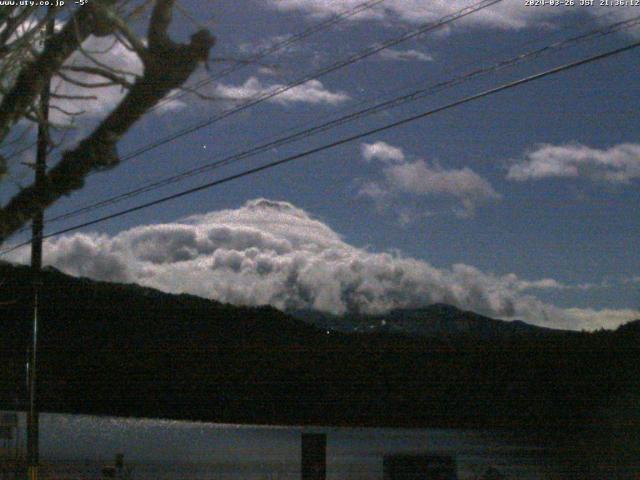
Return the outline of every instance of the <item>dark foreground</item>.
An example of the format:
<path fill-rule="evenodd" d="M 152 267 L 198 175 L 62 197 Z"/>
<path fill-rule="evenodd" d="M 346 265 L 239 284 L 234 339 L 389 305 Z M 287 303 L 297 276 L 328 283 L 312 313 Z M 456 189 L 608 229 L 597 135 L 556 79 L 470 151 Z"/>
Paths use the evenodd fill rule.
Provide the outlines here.
<path fill-rule="evenodd" d="M 114 460 L 120 453 L 122 468 L 116 478 L 130 478 L 134 480 L 299 480 L 301 476 L 301 437 L 303 433 L 326 434 L 326 471 L 328 480 L 383 480 L 383 462 L 388 457 L 425 456 L 450 460 L 459 480 L 470 480 L 507 478 L 513 480 L 577 480 L 636 479 L 640 466 L 640 458 L 632 456 L 632 447 L 638 451 L 639 443 L 631 444 L 626 438 L 624 452 L 613 453 L 611 441 L 602 431 L 591 430 L 579 436 L 556 432 L 556 437 L 543 439 L 533 433 L 517 430 L 405 429 L 258 426 L 217 424 L 193 422 L 51 414 L 43 414 L 41 425 L 42 474 L 49 479 L 104 479 L 103 469 L 119 464 Z M 488 472 L 500 472 L 503 476 L 484 476 Z M 24 426 L 24 416 L 20 416 L 20 424 Z"/>
<path fill-rule="evenodd" d="M 616 330 L 591 333 L 544 331 L 497 333 L 488 338 L 470 332 L 427 337 L 383 333 L 370 334 L 329 332 L 270 308 L 239 308 L 187 295 L 170 295 L 142 287 L 95 282 L 47 271 L 43 290 L 39 379 L 41 406 L 45 411 L 140 417 L 172 418 L 252 424 L 478 428 L 534 428 L 538 431 L 576 430 L 594 426 L 615 431 L 632 429 L 640 424 L 639 321 Z M 0 319 L 0 407 L 13 408 L 24 396 L 24 366 L 30 330 L 29 277 L 27 268 L 0 265 Z"/>

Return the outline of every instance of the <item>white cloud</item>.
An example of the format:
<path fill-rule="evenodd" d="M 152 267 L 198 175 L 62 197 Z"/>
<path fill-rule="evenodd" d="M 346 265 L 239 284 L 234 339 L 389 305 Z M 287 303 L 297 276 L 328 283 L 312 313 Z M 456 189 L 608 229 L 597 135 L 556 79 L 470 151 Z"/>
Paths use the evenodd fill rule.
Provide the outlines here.
<path fill-rule="evenodd" d="M 366 161 L 377 159 L 386 164 L 382 170 L 383 179 L 379 181 L 369 181 L 364 183 L 359 191 L 360 195 L 370 197 L 379 202 L 383 200 L 388 203 L 390 197 L 405 195 L 437 197 L 457 201 L 454 211 L 457 215 L 464 217 L 473 215 L 477 207 L 501 199 L 501 195 L 493 189 L 490 183 L 468 167 L 457 169 L 446 169 L 437 163 L 430 164 L 424 160 L 407 161 L 402 149 L 383 142 L 377 142 L 372 144 L 362 144 L 361 153 Z"/>
<path fill-rule="evenodd" d="M 579 144 L 572 144 L 558 145 L 544 144 L 531 151 L 525 153 L 524 158 L 515 161 L 510 167 L 507 174 L 508 179 L 517 181 L 536 180 L 553 177 L 572 178 L 585 178 L 595 181 L 616 184 L 628 184 L 633 180 L 640 178 L 640 144 L 624 143 L 605 149 L 598 149 Z"/>
<path fill-rule="evenodd" d="M 52 118 L 55 122 L 68 123 L 70 118 L 54 108 L 58 107 L 69 112 L 82 112 L 85 117 L 102 117 L 113 109 L 127 93 L 121 85 L 95 88 L 87 88 L 69 82 L 58 76 L 54 76 L 52 83 L 52 90 L 57 94 L 67 96 L 95 96 L 95 99 L 77 99 L 53 98 L 51 103 L 54 107 L 51 112 Z M 103 37 L 96 37 L 90 36 L 82 45 L 83 50 L 87 52 L 101 64 L 109 68 L 115 73 L 121 72 L 128 81 L 132 81 L 143 72 L 143 64 L 137 55 L 111 36 Z M 102 83 L 106 81 L 104 77 L 84 72 L 63 71 L 64 74 L 74 80 L 87 84 Z M 90 60 L 81 51 L 77 51 L 65 62 L 65 66 L 103 68 Z"/>
<path fill-rule="evenodd" d="M 637 14 L 637 6 L 617 7 L 613 9 L 609 6 L 599 6 L 597 0 L 593 6 L 578 8 L 566 8 L 551 6 L 526 7 L 524 0 L 503 0 L 497 4 L 473 13 L 439 30 L 449 32 L 452 28 L 465 27 L 494 28 L 500 29 L 551 28 L 560 17 L 577 14 L 593 17 L 594 21 L 600 24 L 610 23 L 612 18 L 619 21 L 634 18 Z M 398 20 L 411 24 L 420 24 L 435 21 L 473 5 L 473 3 L 461 0 L 386 0 L 370 9 L 366 9 L 355 16 L 349 17 L 349 21 L 381 21 Z M 281 11 L 301 11 L 312 17 L 328 17 L 340 14 L 361 4 L 361 0 L 268 0 L 268 4 Z M 640 30 L 636 29 L 625 30 L 626 34 L 636 38 L 640 37 Z"/>
<path fill-rule="evenodd" d="M 92 129 L 116 107 L 128 92 L 122 85 L 113 85 L 101 87 L 87 87 L 80 84 L 90 84 L 103 83 L 108 81 L 105 77 L 84 71 L 72 70 L 68 67 L 88 67 L 108 70 L 124 78 L 131 83 L 143 73 L 143 63 L 137 54 L 112 35 L 97 37 L 91 35 L 84 40 L 81 47 L 71 54 L 64 64 L 61 73 L 73 81 L 69 81 L 57 74 L 52 77 L 52 94 L 50 113 L 50 121 L 62 127 L 60 132 L 53 132 L 54 140 L 64 149 L 80 140 L 83 134 Z M 161 103 L 155 113 L 160 115 L 165 113 L 183 109 L 188 105 L 176 99 Z M 34 28 L 37 23 L 33 17 L 25 21 L 18 29 L 18 35 L 22 36 Z M 56 20 L 55 30 L 59 31 L 64 27 L 65 23 Z M 32 48 L 38 51 L 42 48 L 41 42 L 33 42 Z M 145 39 L 140 40 L 145 43 Z"/>
<path fill-rule="evenodd" d="M 401 50 L 393 49 L 389 48 L 389 49 L 382 50 L 379 54 L 381 58 L 385 60 L 398 61 L 419 61 L 426 62 L 433 61 L 433 57 L 431 55 L 418 50 L 413 49 L 405 50 Z"/>
<path fill-rule="evenodd" d="M 479 203 L 500 198 L 500 196 L 487 181 L 467 167 L 459 169 L 446 169 L 437 164 L 429 165 L 424 159 L 398 165 L 390 166 L 385 171 L 388 180 L 397 190 L 418 195 L 448 195 L 458 198 L 464 203 Z"/>
<path fill-rule="evenodd" d="M 583 328 L 613 327 L 640 316 L 640 312 L 629 310 L 609 310 L 561 309 L 544 303 L 524 290 L 536 287 L 556 288 L 555 280 L 526 281 L 513 274 L 497 275 L 483 272 L 469 265 L 457 264 L 449 268 L 436 268 L 428 263 L 396 253 L 375 253 L 346 244 L 330 227 L 289 203 L 257 199 L 239 208 L 194 216 L 169 224 L 140 226 L 114 235 L 76 234 L 46 241 L 45 262 L 73 275 L 84 275 L 95 279 L 137 283 L 174 293 L 185 292 L 236 304 L 253 305 L 270 304 L 280 308 L 310 308 L 337 313 L 352 311 L 379 313 L 395 308 L 407 308 L 442 302 L 501 318 L 520 318 L 535 324 L 578 329 Z M 15 252 L 13 260 L 27 262 L 28 250 Z"/>
<path fill-rule="evenodd" d="M 323 84 L 318 80 L 310 80 L 302 84 L 287 90 L 269 99 L 268 101 L 284 105 L 295 103 L 321 104 L 336 105 L 344 102 L 350 100 L 349 95 L 343 92 L 333 92 L 325 88 Z M 244 84 L 235 86 L 231 85 L 219 84 L 215 87 L 215 94 L 223 98 L 234 100 L 246 100 L 258 98 L 280 90 L 285 86 L 280 84 L 263 85 L 259 79 L 255 77 L 250 77 Z"/>
<path fill-rule="evenodd" d="M 385 162 L 404 162 L 405 156 L 402 149 L 391 145 L 383 141 L 379 141 L 371 144 L 363 143 L 361 146 L 361 152 L 365 160 L 369 162 L 375 159 Z"/>
<path fill-rule="evenodd" d="M 143 75 L 143 64 L 138 55 L 112 36 L 99 37 L 89 36 L 83 44 L 81 48 L 97 61 L 100 65 L 95 63 L 79 50 L 72 54 L 65 63 L 66 66 L 83 67 L 98 67 L 105 66 L 132 82 L 139 76 Z M 51 103 L 55 106 L 69 112 L 83 112 L 83 121 L 100 119 L 113 110 L 127 93 L 126 89 L 119 85 L 96 88 L 86 88 L 66 81 L 59 76 L 54 76 L 52 83 L 52 88 L 55 93 L 66 96 L 95 96 L 95 99 L 76 99 L 54 98 Z M 184 101 L 175 97 L 181 90 L 173 90 L 167 95 L 167 99 L 158 104 L 158 108 L 154 110 L 155 114 L 161 115 L 186 109 L 188 104 Z M 84 72 L 68 71 L 64 73 L 72 79 L 85 83 L 99 83 L 107 81 L 104 77 Z M 54 108 L 51 113 L 53 121 L 60 123 L 69 123 L 70 118 Z M 87 128 L 87 124 L 80 127 Z"/>
<path fill-rule="evenodd" d="M 621 6 L 615 9 L 611 9 L 606 6 L 596 6 L 595 10 L 588 12 L 594 14 L 605 11 L 607 13 L 603 15 L 598 14 L 595 19 L 600 25 L 608 25 L 614 22 L 619 22 L 631 20 L 637 17 L 637 5 L 632 4 L 625 7 Z M 640 30 L 636 22 L 633 21 L 628 25 L 633 28 L 626 28 L 622 30 L 628 36 L 636 39 L 640 38 Z"/>
<path fill-rule="evenodd" d="M 168 93 L 162 101 L 157 104 L 157 108 L 152 112 L 157 112 L 158 114 L 162 114 L 180 111 L 185 109 L 188 105 L 187 103 L 179 98 L 181 93 L 184 93 L 184 90 L 178 89 L 174 89 Z"/>
<path fill-rule="evenodd" d="M 519 289 L 522 291 L 533 289 L 556 290 L 571 290 L 584 291 L 619 288 L 632 284 L 640 283 L 640 277 L 626 277 L 613 277 L 605 278 L 598 282 L 587 282 L 576 284 L 565 284 L 550 278 L 533 281 L 518 281 Z"/>
<path fill-rule="evenodd" d="M 71 118 L 60 111 L 57 107 L 68 112 L 81 112 L 89 117 L 102 116 L 113 109 L 125 94 L 121 86 L 115 86 L 96 88 L 87 88 L 66 81 L 59 76 L 54 76 L 52 80 L 52 90 L 55 94 L 67 96 L 95 96 L 95 99 L 79 99 L 53 98 L 51 102 L 52 107 L 51 118 L 54 123 L 66 124 L 70 123 Z M 142 63 L 137 55 L 127 48 L 113 36 L 98 37 L 90 36 L 82 43 L 82 49 L 78 49 L 67 60 L 63 66 L 107 68 L 115 72 L 123 72 L 128 80 L 133 80 L 135 76 L 142 74 Z M 84 83 L 96 83 L 107 81 L 104 77 L 83 72 L 62 71 L 71 79 Z M 27 34 L 35 32 L 35 27 L 41 23 L 32 16 L 24 21 L 9 40 L 10 42 Z M 37 51 L 41 51 L 42 43 L 33 41 L 33 47 Z M 55 26 L 56 32 L 64 27 L 64 23 L 56 21 Z M 89 59 L 89 54 L 96 62 Z M 42 24 L 40 30 L 45 30 Z"/>
<path fill-rule="evenodd" d="M 513 280 L 515 288 L 519 291 L 524 291 L 532 289 L 557 290 L 565 289 L 569 287 L 561 283 L 554 279 L 548 278 L 532 281 L 519 280 L 518 278 L 514 276 Z"/>
<path fill-rule="evenodd" d="M 613 329 L 623 324 L 640 318 L 638 310 L 628 309 L 604 309 L 598 310 L 592 309 L 570 308 L 563 311 L 564 315 L 573 321 L 578 325 L 582 325 L 582 329 L 592 330 L 602 328 L 609 329 Z"/>
<path fill-rule="evenodd" d="M 421 23 L 436 20 L 469 6 L 469 2 L 458 0 L 387 0 L 381 4 L 350 18 L 354 20 L 372 20 L 397 19 L 410 23 Z M 505 0 L 498 4 L 468 16 L 460 23 L 501 28 L 521 28 L 534 24 L 538 24 L 552 18 L 562 12 L 553 7 L 525 7 L 523 0 Z M 341 13 L 360 4 L 362 0 L 268 0 L 273 7 L 283 11 L 299 10 L 314 16 L 325 17 Z M 567 11 L 572 9 L 562 9 Z"/>
<path fill-rule="evenodd" d="M 391 197 L 392 195 L 391 191 L 386 187 L 377 182 L 372 181 L 370 182 L 366 182 L 361 185 L 359 189 L 358 194 L 362 196 L 369 197 L 377 201 L 385 200 Z"/>

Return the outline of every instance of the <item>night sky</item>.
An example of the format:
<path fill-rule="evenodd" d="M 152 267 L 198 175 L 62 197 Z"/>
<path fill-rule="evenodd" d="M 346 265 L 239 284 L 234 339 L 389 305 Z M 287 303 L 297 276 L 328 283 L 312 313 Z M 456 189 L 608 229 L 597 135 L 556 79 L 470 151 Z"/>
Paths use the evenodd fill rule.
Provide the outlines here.
<path fill-rule="evenodd" d="M 45 262 L 71 274 L 104 280 L 139 283 L 171 292 L 187 292 L 239 304 L 271 304 L 281 308 L 312 308 L 335 313 L 350 311 L 376 313 L 442 301 L 499 318 L 523 320 L 540 325 L 576 329 L 612 328 L 639 316 L 640 160 L 640 82 L 638 74 L 639 48 L 518 87 L 231 182 L 48 240 L 45 246 Z M 483 67 L 489 70 L 411 102 L 336 127 L 85 214 L 46 224 L 49 233 L 308 150 L 415 115 L 497 86 L 638 41 L 640 26 L 631 23 L 612 33 L 589 37 L 497 70 L 489 68 L 500 62 L 640 15 L 640 7 L 526 6 L 524 0 L 506 0 L 321 76 L 126 161 L 112 170 L 90 176 L 83 190 L 63 199 L 45 213 L 48 219 L 212 162 L 408 93 L 462 77 Z M 188 82 L 213 100 L 180 93 L 146 116 L 118 145 L 122 156 L 298 80 L 313 77 L 316 72 L 474 3 L 461 1 L 385 0 L 246 65 L 229 60 L 251 60 L 266 48 L 360 6 L 361 0 L 182 0 L 176 10 L 172 34 L 181 40 L 205 25 L 218 37 L 209 70 L 201 69 Z M 71 146 L 114 106 L 122 94 L 119 88 L 108 88 L 80 108 L 87 111 L 66 141 Z M 134 54 L 118 45 L 101 59 L 134 73 L 142 68 Z M 11 174 L 17 184 L 28 184 L 30 172 L 15 163 Z M 4 204 L 15 190 L 15 184 L 6 181 L 0 199 Z M 90 38 L 86 47 L 99 49 L 111 40 Z M 9 260 L 28 261 L 27 250 L 10 253 Z M 53 86 L 66 93 L 78 89 L 56 79 Z M 18 243 L 27 237 L 18 233 L 8 243 Z M 134 26 L 144 35 L 144 19 Z M 24 162 L 33 158 L 31 150 L 21 157 Z"/>

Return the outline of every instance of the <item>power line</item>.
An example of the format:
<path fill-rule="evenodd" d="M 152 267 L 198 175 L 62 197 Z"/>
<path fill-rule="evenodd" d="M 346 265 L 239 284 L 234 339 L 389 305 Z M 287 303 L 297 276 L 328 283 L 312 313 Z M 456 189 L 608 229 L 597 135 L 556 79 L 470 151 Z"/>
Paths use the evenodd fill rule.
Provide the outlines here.
<path fill-rule="evenodd" d="M 332 142 L 279 160 L 232 175 L 149 202 L 70 227 L 59 230 L 46 235 L 42 238 L 49 238 L 77 230 L 176 199 L 276 167 L 335 147 L 371 136 L 435 114 L 468 103 L 544 78 L 584 65 L 608 58 L 636 48 L 640 47 L 640 40 L 609 51 L 557 67 L 517 80 L 484 91 L 436 108 L 403 119 L 395 122 Z M 5 255 L 31 242 L 22 243 L 0 252 L 0 255 Z"/>
<path fill-rule="evenodd" d="M 190 89 L 197 89 L 203 86 L 226 76 L 251 63 L 255 63 L 268 56 L 282 49 L 341 22 L 356 15 L 374 7 L 382 3 L 387 0 L 369 0 L 343 11 L 330 18 L 281 41 L 275 43 L 251 56 L 244 61 L 235 64 L 221 71 L 212 77 L 202 80 Z M 192 92 L 186 91 L 170 95 L 160 100 L 158 103 L 148 110 L 148 113 L 153 112 L 168 102 L 182 98 Z M 36 144 L 34 142 L 10 154 L 9 159 L 21 154 L 31 149 Z M 130 158 L 124 158 L 125 161 Z"/>
<path fill-rule="evenodd" d="M 401 36 L 388 40 L 381 44 L 376 44 L 354 55 L 305 76 L 291 83 L 282 86 L 274 90 L 231 109 L 225 111 L 197 124 L 164 137 L 124 155 L 119 162 L 123 163 L 170 142 L 213 124 L 232 115 L 245 110 L 288 91 L 306 82 L 340 69 L 410 39 L 428 32 L 445 26 L 467 16 L 501 2 L 503 0 L 483 0 L 458 10 L 451 14 L 441 17 L 438 21 L 424 24 L 415 29 L 408 32 Z M 87 174 L 90 176 L 100 172 L 94 171 Z"/>
<path fill-rule="evenodd" d="M 210 78 L 204 79 L 194 85 L 191 89 L 197 89 L 210 83 L 226 76 L 251 63 L 255 63 L 270 55 L 310 36 L 318 32 L 326 29 L 360 13 L 366 10 L 374 7 L 387 0 L 370 0 L 355 6 L 336 15 L 305 30 L 283 40 L 275 43 L 261 50 L 254 55 L 241 62 L 224 69 Z M 149 112 L 156 110 L 168 102 L 182 98 L 191 92 L 181 92 L 166 97 L 149 110 Z"/>
<path fill-rule="evenodd" d="M 485 74 L 496 72 L 501 70 L 577 44 L 583 41 L 596 38 L 636 26 L 640 23 L 640 15 L 633 18 L 615 23 L 571 38 L 565 39 L 493 64 L 487 67 L 480 68 L 446 81 L 440 82 L 430 86 L 377 104 L 330 121 L 254 147 L 250 149 L 226 157 L 222 159 L 166 178 L 54 217 L 47 221 L 50 223 L 66 219 L 101 208 L 180 181 L 193 176 L 251 157 L 275 147 L 281 146 L 365 117 L 374 114 L 411 102 L 419 100 L 433 94 L 463 83 Z"/>
<path fill-rule="evenodd" d="M 345 19 L 360 13 L 366 9 L 369 9 L 387 0 L 372 0 L 355 6 L 351 9 L 342 12 L 324 22 L 322 22 L 284 40 L 276 43 L 259 52 L 242 63 L 236 64 L 220 72 L 214 76 L 199 82 L 192 88 L 198 88 L 223 77 L 245 66 L 249 63 L 254 63 L 271 54 L 293 43 L 340 22 Z M 153 107 L 148 111 L 150 112 L 155 110 L 163 104 L 175 99 L 182 98 L 192 92 L 182 92 L 172 95 L 170 95 L 161 100 Z M 31 149 L 36 143 L 32 143 L 12 153 L 6 157 L 8 159 L 12 158 Z M 615 11 L 609 11 L 594 18 L 601 19 L 615 14 Z"/>
<path fill-rule="evenodd" d="M 217 122 L 234 114 L 242 111 L 269 99 L 273 98 L 306 82 L 347 66 L 407 40 L 447 25 L 467 16 L 501 2 L 503 0 L 481 0 L 481 1 L 456 11 L 451 14 L 442 17 L 437 21 L 423 24 L 399 37 L 390 39 L 381 44 L 376 44 L 346 59 L 307 75 L 296 81 L 283 86 L 275 90 L 232 109 L 223 112 L 200 123 L 155 141 L 128 154 L 121 158 L 120 163 L 123 163 L 142 154 Z M 94 171 L 87 174 L 90 176 L 98 172 Z"/>
<path fill-rule="evenodd" d="M 343 68 L 398 44 L 423 34 L 429 31 L 436 30 L 467 16 L 501 2 L 502 0 L 481 0 L 481 1 L 457 11 L 449 15 L 442 17 L 438 21 L 424 24 L 417 28 L 410 31 L 399 37 L 393 38 L 380 44 L 376 44 L 354 55 L 323 68 L 313 73 L 306 75 L 301 78 L 233 108 L 186 128 L 157 140 L 132 152 L 121 159 L 121 164 L 131 159 L 184 136 L 211 125 L 230 116 L 245 110 L 284 93 L 311 80 L 313 80 Z"/>

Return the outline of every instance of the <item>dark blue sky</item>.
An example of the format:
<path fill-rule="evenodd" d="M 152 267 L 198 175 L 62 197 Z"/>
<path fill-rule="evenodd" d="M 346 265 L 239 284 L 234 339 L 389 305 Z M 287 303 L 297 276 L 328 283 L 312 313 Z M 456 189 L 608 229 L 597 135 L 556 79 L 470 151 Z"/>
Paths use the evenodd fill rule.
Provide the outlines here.
<path fill-rule="evenodd" d="M 639 307 L 640 263 L 636 239 L 640 238 L 640 155 L 638 49 L 470 103 L 365 139 L 319 153 L 289 164 L 87 229 L 111 237 L 134 226 L 175 222 L 190 215 L 238 209 L 249 200 L 261 198 L 286 202 L 329 227 L 348 245 L 370 253 L 391 252 L 449 271 L 456 263 L 472 266 L 486 275 L 502 278 L 510 274 L 527 281 L 547 280 L 546 286 L 517 287 L 542 303 L 561 308 L 603 313 L 603 326 L 617 323 L 611 318 L 630 318 Z M 640 7 L 524 7 L 524 0 L 506 1 L 348 66 L 133 159 L 111 171 L 92 176 L 83 190 L 60 202 L 46 214 L 50 217 L 216 160 L 286 134 L 358 110 L 379 101 L 441 82 L 518 55 L 640 14 Z M 202 87 L 205 94 L 236 99 L 205 101 L 189 95 L 148 116 L 121 141 L 120 152 L 124 154 L 230 108 L 262 90 L 292 81 L 472 3 L 386 0 L 373 9 L 338 24 Z M 640 38 L 640 26 L 602 36 L 478 78 L 415 101 L 109 207 L 48 226 L 51 231 L 194 186 L 428 110 L 510 81 L 621 46 Z M 174 35 L 183 36 L 197 28 L 196 23 L 207 24 L 219 39 L 211 55 L 215 58 L 248 58 L 259 50 L 361 3 L 353 0 L 182 1 L 190 19 L 177 12 Z M 213 62 L 210 73 L 198 72 L 193 83 L 222 70 L 229 64 Z"/>

